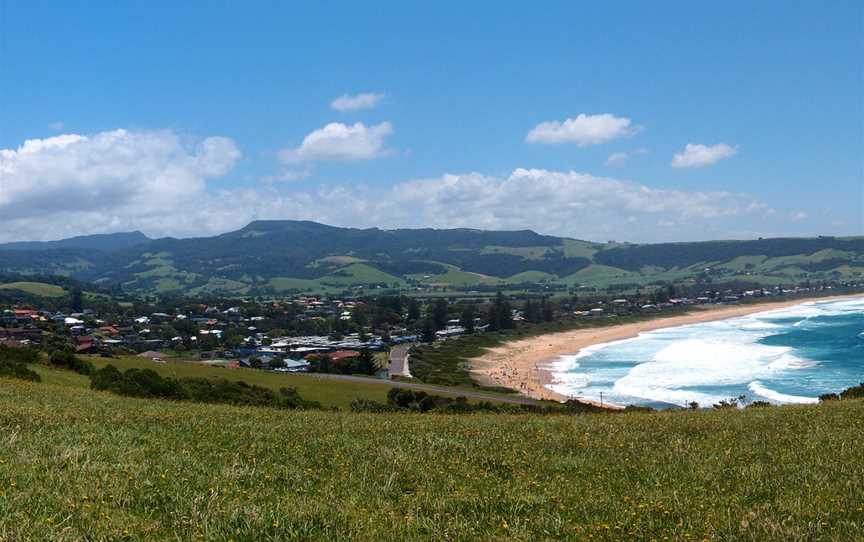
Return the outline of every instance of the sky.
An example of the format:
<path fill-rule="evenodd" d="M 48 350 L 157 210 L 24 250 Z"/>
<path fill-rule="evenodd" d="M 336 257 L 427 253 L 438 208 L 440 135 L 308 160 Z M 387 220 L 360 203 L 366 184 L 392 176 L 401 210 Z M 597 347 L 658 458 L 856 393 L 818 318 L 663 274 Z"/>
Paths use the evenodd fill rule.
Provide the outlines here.
<path fill-rule="evenodd" d="M 647 242 L 864 234 L 864 3 L 859 1 L 601 2 L 588 3 L 410 2 L 345 3 L 96 1 L 87 3 L 0 0 L 0 241 L 57 239 L 74 235 L 139 230 L 152 237 L 213 235 L 236 229 L 255 219 L 307 219 L 340 226 L 523 229 L 589 240 Z"/>

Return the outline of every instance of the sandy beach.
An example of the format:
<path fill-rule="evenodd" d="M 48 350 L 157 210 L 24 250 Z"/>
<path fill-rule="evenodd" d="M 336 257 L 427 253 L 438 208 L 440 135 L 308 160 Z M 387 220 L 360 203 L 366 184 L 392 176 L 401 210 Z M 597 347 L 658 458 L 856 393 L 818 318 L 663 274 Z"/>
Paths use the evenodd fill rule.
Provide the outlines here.
<path fill-rule="evenodd" d="M 568 331 L 532 337 L 509 342 L 497 347 L 488 349 L 485 354 L 471 360 L 473 377 L 482 384 L 510 388 L 532 398 L 562 401 L 569 399 L 548 389 L 544 386 L 552 382 L 552 374 L 543 368 L 559 356 L 567 354 L 574 354 L 587 346 L 635 337 L 644 332 L 665 328 L 731 318 L 822 300 L 862 297 L 862 293 L 853 295 L 833 296 L 715 307 L 696 307 L 684 314 L 633 323 Z"/>

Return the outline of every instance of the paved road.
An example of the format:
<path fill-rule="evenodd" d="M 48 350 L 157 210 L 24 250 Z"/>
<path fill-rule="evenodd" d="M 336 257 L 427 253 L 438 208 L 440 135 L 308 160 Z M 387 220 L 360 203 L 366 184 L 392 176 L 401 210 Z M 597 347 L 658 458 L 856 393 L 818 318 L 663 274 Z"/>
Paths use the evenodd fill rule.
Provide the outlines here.
<path fill-rule="evenodd" d="M 370 384 L 375 384 L 394 387 L 419 390 L 442 395 L 455 396 L 463 396 L 469 399 L 502 403 L 524 405 L 542 405 L 548 403 L 521 396 L 488 393 L 466 389 L 441 386 L 411 382 L 395 381 L 357 376 L 320 373 L 313 373 L 301 374 L 295 373 L 287 376 L 301 378 L 313 378 L 349 381 Z"/>
<path fill-rule="evenodd" d="M 388 373 L 391 378 L 394 376 L 411 377 L 408 360 L 409 358 L 409 350 L 412 345 L 410 344 L 400 344 L 392 347 L 390 351 Z"/>

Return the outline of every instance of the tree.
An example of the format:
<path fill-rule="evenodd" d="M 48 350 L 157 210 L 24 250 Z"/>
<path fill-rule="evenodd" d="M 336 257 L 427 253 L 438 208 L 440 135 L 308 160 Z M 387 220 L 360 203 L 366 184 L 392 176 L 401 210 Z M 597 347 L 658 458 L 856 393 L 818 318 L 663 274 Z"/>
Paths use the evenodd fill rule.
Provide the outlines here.
<path fill-rule="evenodd" d="M 420 319 L 420 304 L 415 298 L 411 298 L 408 303 L 407 316 L 407 322 L 414 322 Z"/>
<path fill-rule="evenodd" d="M 514 323 L 512 317 L 512 310 L 509 301 L 504 298 L 503 294 L 499 291 L 494 302 L 490 306 L 487 315 L 487 320 L 490 330 L 495 331 L 514 328 Z"/>
<path fill-rule="evenodd" d="M 70 295 L 71 298 L 70 303 L 71 311 L 75 313 L 80 313 L 83 309 L 83 294 L 81 288 L 76 287 L 71 290 Z"/>
<path fill-rule="evenodd" d="M 432 308 L 432 312 L 431 317 L 436 331 L 444 329 L 447 325 L 448 317 L 448 304 L 446 299 L 441 298 L 436 300 Z"/>
<path fill-rule="evenodd" d="M 460 325 L 465 329 L 468 334 L 474 333 L 475 329 L 475 324 L 474 320 L 476 316 L 476 310 L 473 304 L 466 304 L 464 307 L 460 316 Z"/>
<path fill-rule="evenodd" d="M 512 329 L 514 326 L 512 315 L 512 309 L 509 301 L 505 298 L 501 292 L 498 292 L 495 303 L 496 311 L 498 315 L 498 320 L 500 329 Z"/>
<path fill-rule="evenodd" d="M 355 358 L 353 370 L 352 372 L 368 375 L 374 375 L 379 370 L 373 353 L 368 349 L 364 349 L 360 351 L 360 355 Z"/>
<path fill-rule="evenodd" d="M 425 318 L 422 323 L 422 331 L 421 336 L 423 342 L 431 343 L 436 339 L 435 328 L 434 322 L 429 318 Z"/>
<path fill-rule="evenodd" d="M 541 303 L 541 313 L 543 321 L 550 322 L 554 320 L 554 308 L 552 303 L 544 296 Z"/>
<path fill-rule="evenodd" d="M 524 306 L 524 316 L 527 321 L 532 323 L 536 323 L 540 321 L 540 312 L 538 307 L 533 303 L 531 299 L 528 299 Z"/>

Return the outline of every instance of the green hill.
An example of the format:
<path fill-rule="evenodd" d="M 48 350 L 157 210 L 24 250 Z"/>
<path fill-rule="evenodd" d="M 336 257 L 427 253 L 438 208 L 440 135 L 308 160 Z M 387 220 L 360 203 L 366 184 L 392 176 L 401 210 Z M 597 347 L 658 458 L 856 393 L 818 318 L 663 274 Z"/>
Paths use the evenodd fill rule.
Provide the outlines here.
<path fill-rule="evenodd" d="M 738 541 L 853 540 L 864 539 L 864 437 L 864 401 L 846 400 L 821 405 L 614 415 L 507 415 L 361 414 L 321 411 L 289 411 L 126 398 L 71 385 L 2 380 L 0 395 L 0 540 L 423 540 L 734 540 Z"/>
<path fill-rule="evenodd" d="M 29 294 L 40 297 L 60 297 L 66 294 L 64 289 L 57 285 L 50 284 L 39 282 L 32 282 L 20 281 L 0 284 L 0 289 L 20 291 Z"/>
<path fill-rule="evenodd" d="M 106 287 L 119 287 L 128 292 L 165 293 L 214 293 L 254 295 L 412 287 L 458 289 L 533 284 L 565 288 L 584 287 L 604 289 L 699 281 L 705 283 L 739 281 L 769 285 L 821 280 L 859 280 L 864 278 L 864 238 L 799 238 L 641 245 L 613 243 L 603 244 L 537 234 L 530 231 L 505 231 L 408 229 L 392 230 L 339 228 L 306 221 L 257 221 L 240 230 L 206 238 L 143 240 L 135 235 L 114 240 L 107 248 L 70 242 L 28 243 L 26 250 L 0 246 L 0 272 L 64 275 Z"/>

